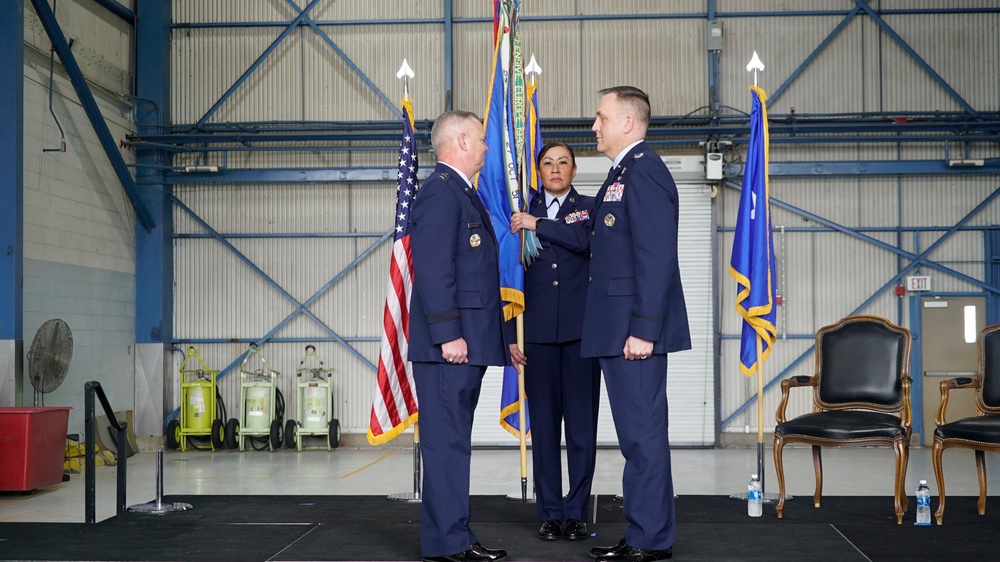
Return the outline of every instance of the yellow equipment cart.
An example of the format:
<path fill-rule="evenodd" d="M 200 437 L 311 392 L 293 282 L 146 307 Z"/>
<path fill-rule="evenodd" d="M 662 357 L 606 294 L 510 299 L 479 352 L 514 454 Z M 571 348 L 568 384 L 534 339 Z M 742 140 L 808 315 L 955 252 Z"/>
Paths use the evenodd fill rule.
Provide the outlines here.
<path fill-rule="evenodd" d="M 186 451 L 189 437 L 209 437 L 212 451 L 223 448 L 225 435 L 225 427 L 221 418 L 217 416 L 217 403 L 222 398 L 218 396 L 217 383 L 218 371 L 210 369 L 200 357 L 196 346 L 190 346 L 179 369 L 180 391 L 180 411 L 178 419 L 169 420 L 166 432 L 166 443 L 168 448 L 175 449 L 179 446 L 182 451 Z M 201 366 L 195 369 L 186 369 L 187 363 L 193 357 Z"/>
<path fill-rule="evenodd" d="M 279 449 L 282 443 L 284 407 L 284 399 L 277 387 L 277 377 L 280 373 L 272 369 L 265 359 L 256 343 L 251 343 L 241 366 L 241 420 L 230 419 L 225 428 L 226 439 L 231 439 L 230 446 L 234 447 L 237 442 L 240 450 L 245 450 L 248 437 L 253 448 L 257 450 L 268 448 L 272 451 Z M 253 355 L 261 362 L 261 368 L 250 370 L 247 365 Z M 261 447 L 256 447 L 255 440 L 265 442 Z"/>
<path fill-rule="evenodd" d="M 340 422 L 332 417 L 333 408 L 331 376 L 332 371 L 325 368 L 324 364 L 317 354 L 315 346 L 308 344 L 305 348 L 305 354 L 296 371 L 297 381 L 297 424 L 295 420 L 289 420 L 285 426 L 285 444 L 287 448 L 296 448 L 301 451 L 305 448 L 325 448 L 329 450 L 339 447 L 341 436 Z M 305 447 L 303 438 L 309 436 L 322 436 L 325 444 L 317 447 Z M 307 361 L 315 364 L 311 366 L 307 365 Z"/>

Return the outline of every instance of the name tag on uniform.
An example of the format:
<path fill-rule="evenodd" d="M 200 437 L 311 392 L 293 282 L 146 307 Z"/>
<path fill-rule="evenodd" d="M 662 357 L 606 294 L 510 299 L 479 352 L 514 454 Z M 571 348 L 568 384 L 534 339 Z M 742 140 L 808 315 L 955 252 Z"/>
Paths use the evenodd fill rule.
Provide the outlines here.
<path fill-rule="evenodd" d="M 566 215 L 564 219 L 566 224 L 572 224 L 578 222 L 585 221 L 589 219 L 589 214 L 587 210 L 580 210 Z"/>
<path fill-rule="evenodd" d="M 605 194 L 603 201 L 606 202 L 619 202 L 622 200 L 623 192 L 625 185 L 617 181 L 609 186 Z"/>

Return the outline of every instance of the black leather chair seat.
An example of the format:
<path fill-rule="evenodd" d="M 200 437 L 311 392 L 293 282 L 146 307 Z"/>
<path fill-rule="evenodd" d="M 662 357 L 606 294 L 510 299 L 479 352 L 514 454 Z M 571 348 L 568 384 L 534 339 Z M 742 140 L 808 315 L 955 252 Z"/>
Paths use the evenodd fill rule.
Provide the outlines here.
<path fill-rule="evenodd" d="M 934 433 L 935 437 L 946 439 L 963 439 L 972 441 L 992 443 L 1000 443 L 1000 416 L 975 416 L 948 423 L 936 428 Z"/>
<path fill-rule="evenodd" d="M 784 436 L 798 435 L 816 438 L 836 440 L 847 440 L 873 438 L 886 439 L 894 439 L 905 435 L 904 429 L 901 425 L 899 417 L 881 412 L 845 410 L 817 412 L 802 415 L 776 426 L 775 433 Z"/>

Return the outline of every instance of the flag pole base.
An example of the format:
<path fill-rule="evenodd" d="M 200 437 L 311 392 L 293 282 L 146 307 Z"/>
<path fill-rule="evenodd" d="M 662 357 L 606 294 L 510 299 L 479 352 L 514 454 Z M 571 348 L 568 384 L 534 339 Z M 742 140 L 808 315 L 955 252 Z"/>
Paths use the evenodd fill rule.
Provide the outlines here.
<path fill-rule="evenodd" d="M 522 496 L 520 492 L 511 494 L 507 494 L 505 497 L 506 500 L 522 502 Z M 531 504 L 536 503 L 536 499 L 533 493 L 527 497 L 525 503 L 529 503 Z"/>
<path fill-rule="evenodd" d="M 387 500 L 393 501 L 411 503 L 422 503 L 421 495 L 418 493 L 397 493 L 395 494 L 391 494 L 387 496 Z"/>
<path fill-rule="evenodd" d="M 777 503 L 780 497 L 778 493 L 762 493 L 762 503 L 767 504 L 773 504 Z M 748 496 L 747 492 L 741 492 L 728 495 L 730 499 L 746 502 Z M 794 499 L 793 496 L 785 494 L 785 500 L 788 501 Z"/>

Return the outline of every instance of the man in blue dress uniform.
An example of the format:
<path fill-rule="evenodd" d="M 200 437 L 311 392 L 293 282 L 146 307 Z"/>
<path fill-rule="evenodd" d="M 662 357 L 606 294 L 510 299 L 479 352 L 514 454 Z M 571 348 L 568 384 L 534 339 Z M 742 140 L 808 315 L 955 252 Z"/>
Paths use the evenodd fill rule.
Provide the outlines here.
<path fill-rule="evenodd" d="M 411 211 L 410 234 L 414 274 L 409 331 L 408 359 L 412 362 L 419 405 L 419 421 L 424 468 L 421 531 L 421 550 L 424 561 L 437 562 L 461 561 L 498 562 L 507 559 L 506 551 L 484 548 L 469 527 L 471 512 L 469 499 L 472 425 L 483 377 L 488 365 L 504 365 L 512 360 L 523 364 L 524 358 L 514 342 L 513 327 L 503 319 L 500 297 L 497 243 L 490 218 L 470 180 L 482 168 L 487 149 L 482 121 L 473 113 L 452 110 L 437 118 L 432 130 L 432 146 L 438 157 L 438 165 L 419 191 Z"/>
<path fill-rule="evenodd" d="M 615 546 L 591 549 L 599 562 L 651 562 L 670 558 L 676 537 L 674 500 L 668 436 L 668 412 L 666 395 L 667 353 L 691 348 L 688 321 L 678 265 L 678 192 L 666 165 L 644 140 L 650 117 L 649 97 L 639 88 L 623 86 L 602 90 L 594 124 L 598 150 L 613 160 L 612 170 L 597 195 L 590 221 L 590 276 L 582 338 L 582 355 L 599 358 L 625 464 L 623 478 L 624 515 L 629 525 L 625 537 Z"/>

